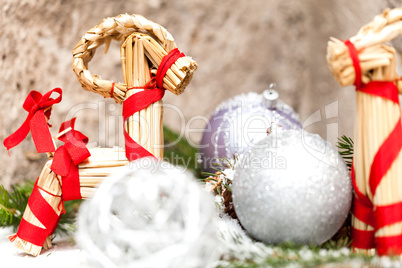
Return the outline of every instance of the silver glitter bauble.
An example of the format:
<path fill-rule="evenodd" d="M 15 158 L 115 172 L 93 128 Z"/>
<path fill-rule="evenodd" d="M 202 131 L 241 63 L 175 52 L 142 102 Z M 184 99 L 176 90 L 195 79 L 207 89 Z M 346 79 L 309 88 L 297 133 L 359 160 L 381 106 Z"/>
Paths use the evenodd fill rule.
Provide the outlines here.
<path fill-rule="evenodd" d="M 235 170 L 232 188 L 233 198 L 236 213 L 241 223 L 251 236 L 266 243 L 278 243 L 286 241 L 307 244 L 322 244 L 333 236 L 340 228 L 347 217 L 351 206 L 352 194 L 352 186 L 348 169 L 338 152 L 331 144 L 317 135 L 311 134 L 303 130 L 284 130 L 272 134 L 257 143 L 243 156 Z"/>
<path fill-rule="evenodd" d="M 285 129 L 298 129 L 302 127 L 297 115 L 292 108 L 279 99 L 279 93 L 272 89 L 267 89 L 261 94 L 253 92 L 236 96 L 222 103 L 216 108 L 204 130 L 200 146 L 200 151 L 203 162 L 202 166 L 204 171 L 213 172 L 214 163 L 219 163 L 218 159 L 226 158 L 233 159 L 233 155 L 239 155 L 244 153 L 254 144 L 266 136 L 267 130 L 273 126 L 273 123 Z"/>
<path fill-rule="evenodd" d="M 206 192 L 191 174 L 177 168 L 168 163 L 151 158 L 142 158 L 122 168 L 103 182 L 90 200 L 86 200 L 81 206 L 78 217 L 78 228 L 76 236 L 76 240 L 88 255 L 89 262 L 97 267 L 206 267 L 219 259 L 219 243 L 216 224 L 217 216 L 212 196 Z"/>

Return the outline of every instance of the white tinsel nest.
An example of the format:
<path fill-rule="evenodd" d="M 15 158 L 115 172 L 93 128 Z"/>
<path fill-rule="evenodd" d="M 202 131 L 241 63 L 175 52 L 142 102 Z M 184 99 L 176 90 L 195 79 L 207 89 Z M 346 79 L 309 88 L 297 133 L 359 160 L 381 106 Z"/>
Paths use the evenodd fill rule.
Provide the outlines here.
<path fill-rule="evenodd" d="M 217 217 L 211 196 L 202 187 L 190 173 L 186 173 L 168 163 L 149 158 L 142 158 L 121 169 L 102 183 L 93 198 L 83 203 L 78 216 L 78 228 L 76 236 L 78 242 L 87 252 L 91 263 L 101 267 L 208 267 L 219 259 L 219 237 L 216 224 Z"/>

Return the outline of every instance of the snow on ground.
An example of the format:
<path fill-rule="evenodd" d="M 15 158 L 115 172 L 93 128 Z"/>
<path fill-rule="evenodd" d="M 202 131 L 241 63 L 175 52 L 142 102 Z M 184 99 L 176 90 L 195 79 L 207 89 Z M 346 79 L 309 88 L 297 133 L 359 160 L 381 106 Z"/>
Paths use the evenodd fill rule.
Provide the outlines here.
<path fill-rule="evenodd" d="M 37 268 L 55 267 L 62 268 L 89 267 L 86 257 L 85 252 L 78 247 L 74 242 L 71 237 L 63 237 L 57 238 L 53 241 L 54 247 L 48 250 L 42 250 L 40 256 L 34 257 L 15 248 L 8 239 L 7 236 L 13 233 L 11 228 L 0 228 L 0 258 L 3 263 L 12 263 L 13 267 L 24 267 Z"/>

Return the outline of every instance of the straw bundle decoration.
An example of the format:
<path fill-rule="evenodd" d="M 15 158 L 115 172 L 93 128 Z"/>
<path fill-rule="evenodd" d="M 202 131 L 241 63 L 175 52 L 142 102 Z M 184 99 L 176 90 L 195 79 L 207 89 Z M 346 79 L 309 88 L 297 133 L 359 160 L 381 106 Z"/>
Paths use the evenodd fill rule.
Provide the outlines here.
<path fill-rule="evenodd" d="M 149 65 L 149 61 L 147 55 L 151 55 L 150 59 L 159 60 L 156 48 L 161 47 L 150 37 L 140 33 L 133 33 L 127 37 L 121 46 L 121 58 L 124 81 L 128 88 L 132 88 L 126 94 L 127 98 L 145 90 L 142 86 L 146 85 L 151 79 L 151 75 Z M 140 145 L 145 148 L 153 155 L 158 158 L 163 158 L 163 128 L 162 124 L 163 114 L 163 101 L 159 100 L 156 102 L 152 103 L 147 107 L 131 115 L 125 123 L 125 128 L 129 136 Z M 151 44 L 151 39 L 155 43 Z M 147 49 L 149 47 L 152 49 Z"/>
<path fill-rule="evenodd" d="M 355 191 L 352 224 L 352 245 L 356 249 L 371 254 L 376 253 L 380 255 L 395 254 L 402 255 L 402 137 L 401 114 L 398 98 L 398 91 L 401 92 L 401 82 L 396 71 L 396 57 L 394 48 L 384 44 L 402 33 L 402 8 L 387 10 L 382 14 L 375 17 L 373 21 L 362 28 L 357 35 L 344 42 L 334 38 L 330 39 L 327 49 L 327 61 L 332 74 L 342 86 L 356 85 L 356 116 L 354 137 L 355 141 L 352 176 Z"/>
<path fill-rule="evenodd" d="M 83 199 L 87 199 L 92 197 L 96 190 L 96 187 L 109 176 L 114 173 L 117 172 L 119 167 L 126 166 L 129 162 L 125 156 L 125 151 L 117 147 L 112 148 L 91 148 L 89 149 L 91 156 L 87 159 L 78 165 L 79 170 L 80 192 Z"/>
<path fill-rule="evenodd" d="M 42 223 L 43 219 L 38 219 L 35 215 L 39 209 L 45 214 L 51 214 L 57 217 L 61 216 L 62 208 L 60 205 L 62 201 L 61 196 L 61 186 L 56 174 L 51 171 L 49 161 L 44 167 L 36 183 L 34 188 L 42 197 L 50 206 L 39 208 L 33 204 L 39 200 L 32 193 L 29 199 L 28 204 L 24 212 L 21 223 L 19 227 L 19 233 L 9 236 L 10 241 L 14 244 L 15 247 L 34 256 L 39 256 L 43 246 L 30 239 L 29 234 L 23 226 L 23 222 L 27 222 L 37 227 L 36 233 L 34 235 L 37 237 L 46 237 L 43 247 L 44 249 L 48 249 L 52 247 L 51 236 L 56 227 L 57 222 L 48 222 L 46 226 Z"/>
<path fill-rule="evenodd" d="M 114 99 L 119 103 L 123 103 L 123 110 L 126 150 L 117 148 L 85 148 L 89 138 L 74 129 L 75 118 L 62 124 L 59 135 L 52 138 L 47 123 L 52 105 L 61 101 L 62 89 L 54 89 L 43 96 L 38 92 L 31 92 L 23 106 L 29 113 L 28 118 L 22 127 L 4 141 L 8 150 L 21 142 L 31 129 L 34 142 L 39 152 L 46 152 L 49 159 L 36 183 L 17 233 L 8 237 L 16 247 L 34 256 L 40 255 L 41 249 L 51 247 L 50 237 L 57 226 L 60 215 L 64 213 L 64 201 L 92 197 L 98 185 L 119 168 L 138 158 L 146 156 L 163 157 L 163 136 L 162 127 L 163 109 L 162 98 L 166 89 L 177 95 L 181 94 L 190 81 L 197 66 L 196 62 L 178 51 L 171 35 L 161 26 L 138 15 L 125 15 L 104 19 L 100 24 L 87 32 L 73 50 L 73 69 L 83 88 Z M 124 83 L 115 83 L 101 79 L 95 75 L 91 75 L 87 68 L 98 46 L 105 44 L 105 53 L 112 39 L 121 40 L 121 57 Z M 54 139 L 58 139 L 66 143 L 57 149 Z M 61 95 L 54 100 L 49 97 L 53 91 Z M 35 122 L 28 125 L 31 119 Z"/>
<path fill-rule="evenodd" d="M 71 194 L 65 191 L 69 187 L 64 187 L 63 183 L 71 184 L 71 181 L 66 181 L 66 178 L 60 175 L 55 172 L 54 162 L 60 155 L 58 152 L 61 147 L 55 152 L 49 152 L 48 155 L 50 159 L 45 165 L 35 184 L 33 192 L 30 197 L 17 233 L 9 236 L 10 241 L 19 249 L 34 256 L 38 256 L 43 248 L 47 249 L 52 247 L 51 236 L 57 227 L 59 218 L 64 212 L 64 201 L 83 198 L 84 199 L 90 198 L 96 190 L 95 188 L 112 173 L 116 172 L 118 168 L 127 165 L 128 163 L 124 150 L 117 148 L 93 148 L 88 150 L 90 156 L 77 165 L 78 172 L 77 173 L 79 197 L 77 198 L 70 198 Z M 59 138 L 74 131 L 71 126 L 58 134 L 55 138 Z M 76 147 L 75 151 L 80 149 Z M 75 139 L 72 143 L 77 142 Z"/>
<path fill-rule="evenodd" d="M 98 25 L 87 32 L 75 47 L 73 51 L 73 69 L 83 88 L 100 94 L 106 97 L 113 97 L 118 103 L 122 103 L 134 95 L 139 97 L 145 91 L 154 87 L 166 89 L 177 95 L 181 94 L 192 79 L 194 71 L 199 67 L 196 62 L 183 54 L 172 62 L 166 63 L 166 59 L 177 50 L 173 37 L 165 28 L 139 15 L 125 15 L 105 19 Z M 162 130 L 163 104 L 162 100 L 158 100 L 150 103 L 140 111 L 128 116 L 124 126 L 130 139 L 126 138 L 126 149 L 128 160 L 135 160 L 138 156 L 130 157 L 133 153 L 127 146 L 132 144 L 134 148 L 141 147 L 145 149 L 139 156 L 145 156 L 152 155 L 158 158 L 163 158 L 163 134 Z M 106 52 L 112 39 L 122 40 L 121 49 L 121 58 L 124 83 L 116 83 L 101 79 L 97 76 L 90 73 L 87 67 L 95 52 L 96 48 L 105 43 Z M 167 68 L 158 81 L 158 74 L 167 64 Z"/>
<path fill-rule="evenodd" d="M 105 51 L 106 53 L 112 39 L 119 40 L 125 39 L 126 37 L 135 32 L 141 32 L 152 36 L 152 42 L 154 46 L 154 50 L 148 53 L 153 54 L 152 61 L 153 67 L 157 69 L 163 57 L 176 47 L 173 37 L 165 28 L 139 15 L 133 15 L 123 14 L 116 17 L 104 19 L 101 23 L 88 31 L 80 40 L 73 50 L 73 69 L 79 81 L 84 89 L 98 93 L 106 97 L 111 96 L 111 91 L 113 86 L 113 97 L 118 103 L 122 103 L 126 98 L 126 93 L 130 87 L 125 83 L 115 83 L 105 80 L 100 79 L 97 75 L 92 75 L 88 69 L 88 64 L 94 55 L 97 47 L 105 43 Z M 172 66 L 163 79 L 163 87 L 177 95 L 183 92 L 190 81 L 194 72 L 198 66 L 196 62 L 189 57 L 183 57 Z"/>
<path fill-rule="evenodd" d="M 371 81 L 381 80 L 372 73 L 380 74 L 379 67 L 388 68 L 390 65 L 395 53 L 393 48 L 383 44 L 392 40 L 402 33 L 402 8 L 396 9 L 387 9 L 381 14 L 375 17 L 373 21 L 362 27 L 357 34 L 349 39 L 359 53 L 359 60 L 362 72 L 362 82 L 367 83 Z M 327 47 L 327 60 L 329 68 L 335 79 L 343 86 L 353 85 L 355 78 L 355 74 L 352 61 L 349 55 L 348 49 L 344 42 L 338 39 L 331 37 Z M 399 92 L 402 93 L 402 81 L 398 80 L 394 82 L 397 84 Z M 391 70 L 395 73 L 390 74 L 398 78 L 395 70 Z"/>

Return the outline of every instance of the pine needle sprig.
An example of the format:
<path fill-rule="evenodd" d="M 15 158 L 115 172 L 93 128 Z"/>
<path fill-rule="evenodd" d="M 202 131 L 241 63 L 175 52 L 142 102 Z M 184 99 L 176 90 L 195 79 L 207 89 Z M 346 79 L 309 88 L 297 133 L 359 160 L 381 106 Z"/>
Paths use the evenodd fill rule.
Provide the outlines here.
<path fill-rule="evenodd" d="M 337 148 L 339 149 L 339 153 L 342 157 L 349 168 L 350 171 L 352 163 L 354 151 L 354 143 L 352 139 L 344 135 L 340 137 L 342 138 L 338 138 Z"/>
<path fill-rule="evenodd" d="M 209 172 L 204 172 L 200 173 L 205 177 L 201 178 L 202 183 L 208 183 L 212 184 L 212 189 L 210 190 L 221 197 L 226 190 L 231 192 L 230 184 L 232 183 L 231 179 L 225 174 L 225 170 L 230 169 L 234 169 L 236 165 L 238 158 L 236 155 L 233 155 L 233 159 L 232 161 L 225 157 L 223 158 L 218 158 L 216 163 L 213 163 L 214 167 L 210 167 L 217 172 L 213 173 Z"/>
<path fill-rule="evenodd" d="M 8 225 L 12 224 L 13 220 L 13 215 L 17 214 L 14 208 L 10 208 L 10 200 L 9 193 L 5 190 L 4 186 L 0 185 L 0 217 L 1 227 L 3 224 Z"/>
<path fill-rule="evenodd" d="M 21 220 L 34 186 L 34 181 L 29 180 L 19 184 L 12 186 L 11 190 L 7 191 L 4 186 L 0 185 L 0 228 L 11 227 L 15 233 L 16 232 L 21 221 Z M 75 218 L 82 200 L 76 200 L 72 201 L 64 202 L 66 213 L 61 216 L 58 226 L 55 232 L 56 235 L 61 234 L 71 234 L 75 229 Z"/>
<path fill-rule="evenodd" d="M 13 186 L 11 192 L 9 192 L 3 187 L 5 186 L 0 185 L 0 227 L 4 227 L 11 226 L 13 229 L 13 231 L 17 231 L 20 222 L 24 211 L 28 202 L 28 199 L 33 189 L 34 182 L 28 181 L 22 184 L 18 184 Z"/>

